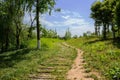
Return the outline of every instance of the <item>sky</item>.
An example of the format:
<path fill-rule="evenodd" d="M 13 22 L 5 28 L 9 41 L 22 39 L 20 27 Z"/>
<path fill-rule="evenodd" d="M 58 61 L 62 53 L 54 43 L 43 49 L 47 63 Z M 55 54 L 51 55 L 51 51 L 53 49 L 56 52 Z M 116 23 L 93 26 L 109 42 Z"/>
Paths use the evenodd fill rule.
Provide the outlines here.
<path fill-rule="evenodd" d="M 56 30 L 58 34 L 58 35 L 63 36 L 64 36 L 67 29 L 69 28 L 69 29 L 72 34 L 72 36 L 76 35 L 80 36 L 81 35 L 85 32 L 89 31 L 94 32 L 94 19 L 93 21 L 90 17 L 90 12 L 91 14 L 90 8 L 93 3 L 96 0 L 56 0 L 56 3 L 55 8 L 61 8 L 61 11 L 59 12 L 55 12 L 53 11 L 51 15 L 48 15 L 48 13 L 44 14 L 40 17 L 40 21 L 44 27 L 45 26 L 48 29 Z M 29 18 L 27 16 L 25 19 L 26 22 L 29 22 Z"/>

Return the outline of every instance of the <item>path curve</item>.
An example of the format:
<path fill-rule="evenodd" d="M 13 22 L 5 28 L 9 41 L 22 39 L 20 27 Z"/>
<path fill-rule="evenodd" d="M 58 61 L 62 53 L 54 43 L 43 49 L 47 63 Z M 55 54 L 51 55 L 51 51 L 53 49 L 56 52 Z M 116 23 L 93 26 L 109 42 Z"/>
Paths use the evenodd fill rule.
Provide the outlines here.
<path fill-rule="evenodd" d="M 67 72 L 67 80 L 95 80 L 92 78 L 86 76 L 88 76 L 92 75 L 90 73 L 86 73 L 85 71 L 84 64 L 85 64 L 82 54 L 83 56 L 83 51 L 74 47 L 69 45 L 65 43 L 62 44 L 68 47 L 73 48 L 77 50 L 77 55 L 76 59 L 75 59 L 71 69 Z"/>

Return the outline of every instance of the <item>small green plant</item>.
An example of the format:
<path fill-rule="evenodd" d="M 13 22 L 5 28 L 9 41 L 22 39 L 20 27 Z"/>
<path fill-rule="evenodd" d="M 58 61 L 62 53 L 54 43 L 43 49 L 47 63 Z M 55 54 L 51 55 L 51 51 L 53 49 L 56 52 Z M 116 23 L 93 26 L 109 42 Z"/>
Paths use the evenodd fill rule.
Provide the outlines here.
<path fill-rule="evenodd" d="M 98 80 L 97 76 L 95 74 L 92 74 L 89 76 L 95 80 Z"/>
<path fill-rule="evenodd" d="M 88 68 L 84 71 L 87 73 L 91 72 L 91 70 L 92 69 Z"/>
<path fill-rule="evenodd" d="M 114 80 L 120 80 L 120 68 L 118 67 L 112 67 L 114 68 L 110 69 L 108 73 L 106 74 L 109 75 L 110 78 Z"/>

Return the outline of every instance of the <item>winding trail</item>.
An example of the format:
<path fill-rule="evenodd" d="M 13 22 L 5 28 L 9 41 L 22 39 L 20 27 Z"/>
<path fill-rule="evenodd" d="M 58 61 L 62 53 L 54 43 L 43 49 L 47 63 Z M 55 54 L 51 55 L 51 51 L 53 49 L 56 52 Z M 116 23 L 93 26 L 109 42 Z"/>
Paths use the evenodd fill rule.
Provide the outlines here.
<path fill-rule="evenodd" d="M 84 61 L 83 57 L 82 54 L 83 56 L 83 51 L 81 51 L 81 50 L 69 45 L 65 43 L 62 44 L 66 46 L 77 50 L 77 55 L 76 59 L 75 59 L 71 69 L 67 72 L 67 80 L 95 80 L 92 78 L 90 78 L 90 76 L 92 73 L 91 72 L 87 73 L 85 71 L 87 70 L 84 68 L 84 64 L 86 64 Z"/>
<path fill-rule="evenodd" d="M 101 79 L 101 76 L 100 78 L 99 73 L 93 71 L 89 72 L 91 71 L 87 71 L 87 69 L 85 69 L 84 64 L 86 64 L 84 59 L 83 58 L 83 53 L 85 53 L 81 50 L 72 46 L 71 46 L 64 42 L 65 43 L 61 43 L 63 44 L 61 45 L 63 49 L 61 49 L 61 53 L 67 48 L 71 48 L 68 50 L 75 49 L 77 51 L 77 55 L 76 58 L 73 63 L 70 70 L 66 73 L 65 71 L 66 75 L 64 76 L 59 75 L 62 74 L 63 71 L 63 74 L 66 69 L 68 70 L 69 69 L 65 67 L 70 67 L 66 64 L 68 64 L 68 62 L 66 62 L 66 57 L 62 57 L 60 56 L 61 54 L 56 55 L 56 57 L 54 58 L 49 58 L 51 59 L 44 63 L 41 63 L 38 69 L 36 74 L 30 74 L 29 76 L 30 80 L 104 80 L 106 79 Z M 93 76 L 90 76 L 94 74 L 97 78 L 91 77 Z M 69 53 L 69 51 L 67 55 L 71 55 Z M 62 63 L 65 62 L 67 63 Z M 56 62 L 53 62 L 54 61 Z"/>

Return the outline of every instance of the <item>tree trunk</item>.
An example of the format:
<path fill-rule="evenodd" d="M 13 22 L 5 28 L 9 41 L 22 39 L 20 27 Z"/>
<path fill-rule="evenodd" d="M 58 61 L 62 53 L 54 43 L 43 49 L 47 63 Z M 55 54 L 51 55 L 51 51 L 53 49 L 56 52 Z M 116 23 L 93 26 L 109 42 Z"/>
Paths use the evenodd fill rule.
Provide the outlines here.
<path fill-rule="evenodd" d="M 98 26 L 95 25 L 95 35 L 99 36 L 98 35 Z"/>
<path fill-rule="evenodd" d="M 16 28 L 16 49 L 19 49 L 20 47 L 20 35 L 21 29 L 19 28 L 20 24 L 19 26 L 20 23 L 16 22 L 18 20 L 15 20 Z"/>
<path fill-rule="evenodd" d="M 118 38 L 120 35 L 120 27 L 118 27 Z"/>
<path fill-rule="evenodd" d="M 95 28 L 95 35 L 98 36 L 98 27 L 97 22 L 96 20 L 94 24 Z"/>
<path fill-rule="evenodd" d="M 113 39 L 117 38 L 116 37 L 114 27 L 113 23 L 111 26 L 112 26 L 112 29 Z"/>
<path fill-rule="evenodd" d="M 111 32 L 110 31 L 109 28 L 109 24 L 107 24 L 107 33 Z"/>
<path fill-rule="evenodd" d="M 16 48 L 19 49 L 20 47 L 20 39 L 18 33 L 16 36 Z"/>
<path fill-rule="evenodd" d="M 6 33 L 5 44 L 5 51 L 8 50 L 9 44 L 9 34 L 8 36 L 9 32 L 9 29 L 6 29 Z"/>
<path fill-rule="evenodd" d="M 98 26 L 98 36 L 100 36 L 100 26 Z"/>
<path fill-rule="evenodd" d="M 1 36 L 2 41 L 1 41 L 1 52 L 4 52 L 4 40 L 6 39 L 4 37 L 5 36 L 5 33 L 6 33 L 2 26 L 2 30 L 1 31 L 3 35 Z M 4 36 L 3 36 L 4 35 Z"/>
<path fill-rule="evenodd" d="M 20 47 L 20 37 L 18 25 L 17 24 L 19 23 L 16 23 L 16 48 L 19 49 Z"/>
<path fill-rule="evenodd" d="M 106 25 L 107 24 L 103 23 L 103 39 L 106 39 Z"/>
<path fill-rule="evenodd" d="M 37 33 L 37 48 L 40 49 L 40 30 L 39 26 L 40 28 L 39 23 L 39 0 L 37 0 L 36 7 L 36 21 Z"/>
<path fill-rule="evenodd" d="M 3 42 L 2 40 L 1 51 L 2 52 L 4 52 L 4 47 Z"/>

